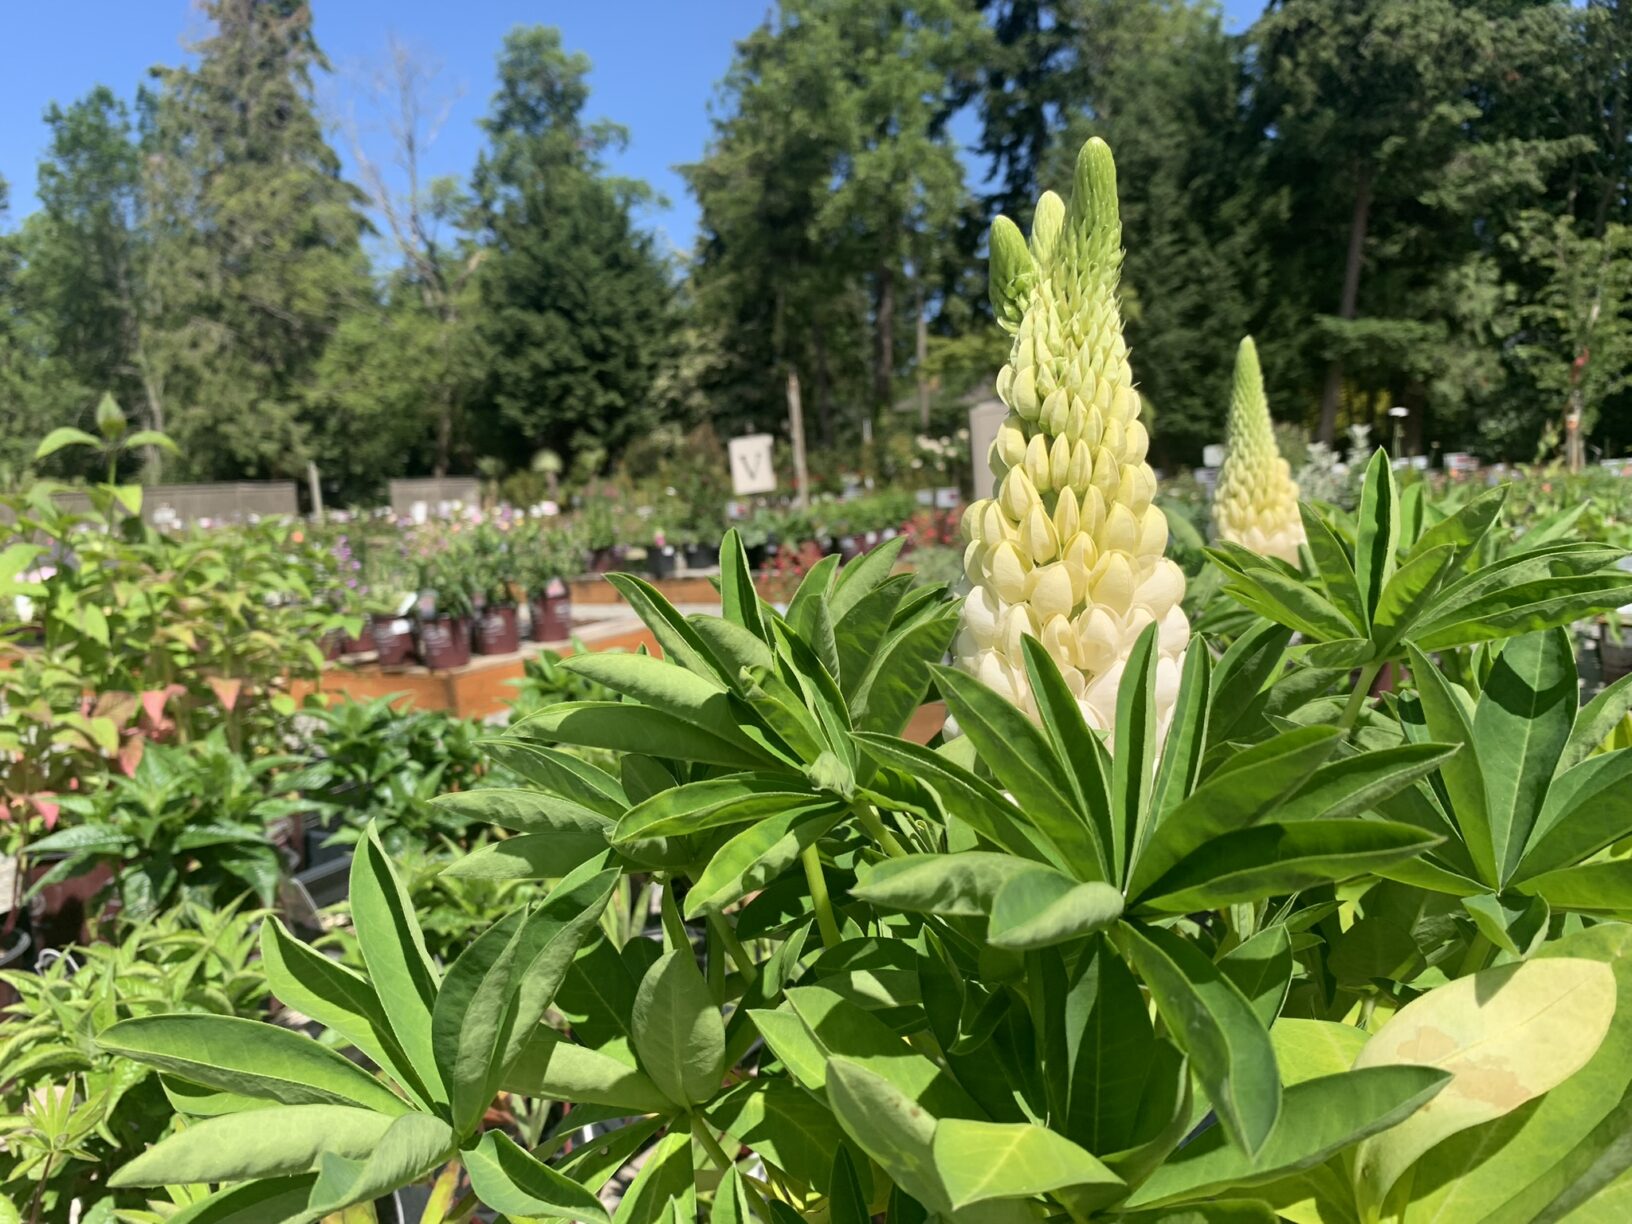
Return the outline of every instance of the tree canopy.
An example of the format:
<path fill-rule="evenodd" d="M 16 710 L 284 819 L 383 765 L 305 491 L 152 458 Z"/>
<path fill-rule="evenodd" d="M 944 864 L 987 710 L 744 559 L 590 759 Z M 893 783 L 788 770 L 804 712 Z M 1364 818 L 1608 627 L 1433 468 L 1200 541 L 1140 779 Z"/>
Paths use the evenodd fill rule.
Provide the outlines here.
<path fill-rule="evenodd" d="M 1273 0 L 1247 30 L 1232 35 L 1207 0 L 782 0 L 739 42 L 715 100 L 707 147 L 673 151 L 701 213 L 695 247 L 671 254 L 639 221 L 651 189 L 611 170 L 625 130 L 596 114 L 587 59 L 548 27 L 518 27 L 504 41 L 477 162 L 463 179 L 422 180 L 426 75 L 394 50 L 395 162 L 409 173 L 394 187 L 359 148 L 343 162 L 314 98 L 328 64 L 312 33 L 311 0 L 208 0 L 209 29 L 187 67 L 159 68 L 126 95 L 115 81 L 50 106 L 34 212 L 10 216 L 0 187 L 0 466 L 27 463 L 29 439 L 56 425 L 87 423 L 104 393 L 181 443 L 180 454 L 132 457 L 156 477 L 295 476 L 316 459 L 334 497 L 368 499 L 393 475 L 527 469 L 543 449 L 591 475 L 662 425 L 785 432 L 787 375 L 798 374 L 817 463 L 867 472 L 889 438 L 949 431 L 988 389 L 1004 347 L 982 293 L 986 225 L 1065 179 L 1067 154 L 1096 133 L 1112 143 L 1122 173 L 1127 330 L 1160 464 L 1190 463 L 1222 432 L 1237 341 L 1255 335 L 1276 414 L 1327 440 L 1405 404 L 1411 446 L 1526 461 L 1554 442 L 1567 409 L 1578 409 L 1589 445 L 1614 455 L 1632 444 L 1632 0 Z"/>

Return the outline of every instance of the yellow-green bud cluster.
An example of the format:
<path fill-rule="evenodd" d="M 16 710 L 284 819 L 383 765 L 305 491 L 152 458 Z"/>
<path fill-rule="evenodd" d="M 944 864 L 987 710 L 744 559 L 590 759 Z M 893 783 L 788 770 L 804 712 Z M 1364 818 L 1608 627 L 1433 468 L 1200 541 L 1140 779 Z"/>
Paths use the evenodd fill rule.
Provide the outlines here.
<path fill-rule="evenodd" d="M 1256 349 L 1250 336 L 1241 340 L 1235 366 L 1227 431 L 1227 453 L 1215 492 L 1212 512 L 1216 535 L 1263 555 L 1299 564 L 1299 549 L 1306 538 L 1298 507 L 1298 489 L 1276 445 Z"/>
<path fill-rule="evenodd" d="M 997 393 L 1010 410 L 990 451 L 995 497 L 974 502 L 964 513 L 965 567 L 972 589 L 965 603 L 958 652 L 962 666 L 1030 712 L 1035 712 L 1023 666 L 1022 637 L 1038 638 L 1058 664 L 1091 727 L 1108 732 L 1114 725 L 1116 696 L 1125 662 L 1142 629 L 1159 624 L 1158 725 L 1164 729 L 1178 685 L 1180 660 L 1189 638 L 1182 571 L 1163 554 L 1169 534 L 1164 513 L 1152 503 L 1157 484 L 1146 459 L 1148 440 L 1128 360 L 1116 294 L 1122 255 L 1114 164 L 1108 146 L 1094 138 L 1079 153 L 1070 207 L 1051 191 L 1038 202 L 1029 246 L 1012 221 L 999 217 L 991 234 L 991 294 L 998 321 L 1015 336 L 1010 357 L 997 379 Z"/>

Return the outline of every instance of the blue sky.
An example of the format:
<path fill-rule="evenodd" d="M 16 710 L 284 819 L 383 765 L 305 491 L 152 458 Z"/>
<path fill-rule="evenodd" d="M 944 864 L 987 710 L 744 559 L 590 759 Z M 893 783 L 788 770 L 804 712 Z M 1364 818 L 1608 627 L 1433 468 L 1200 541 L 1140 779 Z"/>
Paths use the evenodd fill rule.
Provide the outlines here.
<path fill-rule="evenodd" d="M 630 129 L 630 147 L 614 161 L 617 172 L 649 180 L 668 200 L 667 207 L 651 209 L 645 220 L 676 246 L 690 247 L 697 213 L 674 166 L 698 158 L 710 133 L 709 104 L 731 58 L 733 44 L 764 19 L 770 0 L 315 0 L 316 35 L 337 72 L 320 90 L 326 111 L 337 126 L 333 141 L 345 157 L 349 140 L 339 128 L 354 125 L 367 145 L 380 141 L 379 125 L 347 103 L 383 65 L 393 35 L 441 70 L 433 89 L 447 100 L 446 118 L 425 162 L 429 173 L 466 175 L 482 142 L 476 125 L 494 88 L 494 60 L 505 33 L 518 23 L 558 25 L 569 48 L 586 52 L 594 64 L 590 115 L 615 120 Z M 151 65 L 179 63 L 184 39 L 205 28 L 191 0 L 69 0 L 59 4 L 21 3 L 6 13 L 7 45 L 0 77 L 0 175 L 11 184 L 13 225 L 34 206 L 35 167 L 47 141 L 41 115 L 52 101 L 67 102 L 102 82 L 129 98 Z M 1262 8 L 1261 0 L 1223 0 L 1228 27 L 1239 30 Z"/>

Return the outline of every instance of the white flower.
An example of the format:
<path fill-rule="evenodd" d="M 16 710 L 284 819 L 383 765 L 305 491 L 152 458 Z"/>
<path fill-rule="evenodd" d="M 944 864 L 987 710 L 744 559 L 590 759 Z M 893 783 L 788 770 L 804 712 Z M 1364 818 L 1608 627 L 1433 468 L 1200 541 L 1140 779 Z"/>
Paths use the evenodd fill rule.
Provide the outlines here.
<path fill-rule="evenodd" d="M 1214 496 L 1213 517 L 1217 536 L 1241 545 L 1261 555 L 1275 557 L 1297 566 L 1300 548 L 1306 538 L 1298 506 L 1299 489 L 1292 480 L 1287 462 L 1280 457 L 1275 440 L 1254 342 L 1248 337 L 1241 340 L 1235 366 L 1227 436 L 1228 451 Z"/>

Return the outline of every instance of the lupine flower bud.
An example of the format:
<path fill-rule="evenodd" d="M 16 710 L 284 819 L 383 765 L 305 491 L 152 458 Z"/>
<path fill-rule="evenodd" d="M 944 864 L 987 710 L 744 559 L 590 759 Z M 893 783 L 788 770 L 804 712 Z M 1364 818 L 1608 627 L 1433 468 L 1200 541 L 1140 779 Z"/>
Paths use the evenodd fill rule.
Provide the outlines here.
<path fill-rule="evenodd" d="M 1306 538 L 1298 508 L 1298 489 L 1276 445 L 1256 349 L 1250 337 L 1241 340 L 1235 366 L 1227 433 L 1227 453 L 1215 492 L 1212 512 L 1216 535 L 1264 555 L 1299 564 L 1299 548 Z"/>
<path fill-rule="evenodd" d="M 1010 358 L 997 379 L 998 394 L 1011 410 L 993 446 L 991 464 L 998 481 L 994 495 L 966 513 L 966 568 L 973 590 L 966 602 L 958 648 L 961 666 L 1032 713 L 1036 710 L 1024 672 L 1021 639 L 1036 636 L 1055 660 L 1091 727 L 1108 732 L 1114 727 L 1117 686 L 1134 641 L 1147 625 L 1158 624 L 1158 728 L 1166 731 L 1188 635 L 1182 571 L 1165 554 L 1167 521 L 1152 501 L 1157 485 L 1145 460 L 1148 439 L 1124 344 L 1116 295 L 1122 256 L 1114 166 L 1108 147 L 1095 138 L 1079 154 L 1070 206 L 1049 192 L 1038 203 L 1028 249 L 1006 218 L 993 225 L 990 293 L 1001 324 L 1014 335 Z"/>

